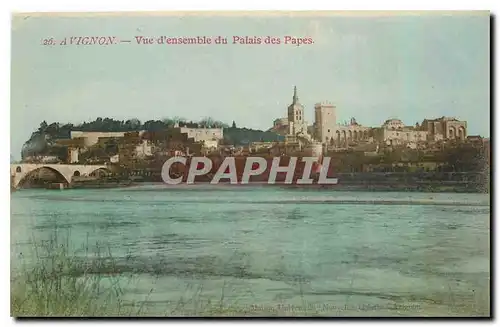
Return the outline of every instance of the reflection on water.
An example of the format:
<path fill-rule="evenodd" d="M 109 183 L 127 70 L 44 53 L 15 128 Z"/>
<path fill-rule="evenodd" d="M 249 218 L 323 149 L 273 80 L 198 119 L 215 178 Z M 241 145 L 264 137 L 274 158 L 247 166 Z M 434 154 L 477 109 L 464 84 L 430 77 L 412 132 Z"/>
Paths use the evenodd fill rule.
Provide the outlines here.
<path fill-rule="evenodd" d="M 29 262 L 33 239 L 39 241 L 50 238 L 55 230 L 70 237 L 70 248 L 77 252 L 76 259 L 85 262 L 93 244 L 105 245 L 109 249 L 99 265 L 87 267 L 86 273 L 109 273 L 118 271 L 124 276 L 134 276 L 133 282 L 127 281 L 124 297 L 146 302 L 148 312 L 159 312 L 185 298 L 194 295 L 208 299 L 224 297 L 224 303 L 271 312 L 279 305 L 292 311 L 299 306 L 313 307 L 326 315 L 423 315 L 475 314 L 489 312 L 489 195 L 475 194 L 374 193 L 288 189 L 276 187 L 187 186 L 181 187 L 145 186 L 137 188 L 109 190 L 68 190 L 62 191 L 22 190 L 11 195 L 11 242 L 12 270 L 22 262 Z M 114 257 L 112 267 L 106 255 Z"/>

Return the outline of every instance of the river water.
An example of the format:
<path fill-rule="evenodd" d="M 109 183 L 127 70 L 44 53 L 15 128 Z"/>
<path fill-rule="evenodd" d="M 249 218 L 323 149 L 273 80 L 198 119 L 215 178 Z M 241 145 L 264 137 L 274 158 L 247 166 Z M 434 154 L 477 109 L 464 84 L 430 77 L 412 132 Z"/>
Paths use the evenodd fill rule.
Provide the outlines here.
<path fill-rule="evenodd" d="M 180 304 L 195 311 L 201 303 L 210 303 L 256 314 L 305 315 L 346 316 L 454 316 L 489 315 L 490 253 L 490 211 L 489 194 L 451 194 L 390 192 L 341 192 L 332 190 L 290 189 L 274 186 L 236 186 L 210 185 L 180 186 L 147 185 L 132 188 L 92 190 L 21 190 L 11 195 L 11 268 L 13 272 L 23 263 L 33 261 L 33 243 L 52 238 L 55 231 L 66 238 L 69 248 L 84 260 L 96 255 L 96 249 L 101 249 L 98 258 L 112 258 L 113 268 L 103 266 L 93 273 L 119 275 L 128 281 L 122 285 L 122 301 L 139 302 L 147 314 L 160 314 Z"/>

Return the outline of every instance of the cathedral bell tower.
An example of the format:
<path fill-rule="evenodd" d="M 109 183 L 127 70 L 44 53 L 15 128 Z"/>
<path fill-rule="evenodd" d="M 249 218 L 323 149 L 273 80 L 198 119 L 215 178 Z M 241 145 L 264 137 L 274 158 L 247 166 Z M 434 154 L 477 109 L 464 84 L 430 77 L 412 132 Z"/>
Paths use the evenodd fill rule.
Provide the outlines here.
<path fill-rule="evenodd" d="M 302 132 L 306 133 L 308 131 L 304 129 L 304 107 L 300 104 L 299 99 L 297 93 L 297 88 L 295 85 L 292 103 L 288 108 L 288 120 L 290 128 L 289 134 L 295 135 L 298 133 Z"/>

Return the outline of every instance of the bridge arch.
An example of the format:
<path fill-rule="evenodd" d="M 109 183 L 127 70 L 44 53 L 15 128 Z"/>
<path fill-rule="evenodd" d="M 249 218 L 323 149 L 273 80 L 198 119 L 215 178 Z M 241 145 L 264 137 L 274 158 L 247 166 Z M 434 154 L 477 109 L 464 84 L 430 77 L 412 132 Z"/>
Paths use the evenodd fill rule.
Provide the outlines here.
<path fill-rule="evenodd" d="M 95 169 L 90 172 L 89 175 L 90 176 L 100 176 L 102 174 L 107 174 L 111 173 L 111 170 L 105 167 L 101 167 L 96 169 Z"/>
<path fill-rule="evenodd" d="M 108 169 L 108 167 L 101 165 L 81 165 L 59 164 L 42 164 L 22 163 L 20 164 L 11 164 L 10 172 L 13 180 L 12 183 L 14 188 L 19 186 L 21 181 L 24 183 L 26 182 L 25 177 L 35 171 L 36 171 L 42 168 L 46 168 L 56 172 L 64 177 L 64 180 L 70 183 L 77 170 L 80 174 L 80 176 L 88 176 L 94 171 L 101 169 Z"/>
<path fill-rule="evenodd" d="M 36 174 L 37 174 L 44 169 L 50 170 L 51 171 L 55 173 L 59 178 L 64 180 L 66 183 L 70 183 L 70 181 L 63 173 L 56 169 L 52 167 L 48 166 L 42 166 L 34 169 L 25 171 L 20 178 L 18 182 L 13 186 L 17 187 L 21 187 L 31 179 L 35 178 Z M 17 167 L 16 170 L 17 172 Z"/>

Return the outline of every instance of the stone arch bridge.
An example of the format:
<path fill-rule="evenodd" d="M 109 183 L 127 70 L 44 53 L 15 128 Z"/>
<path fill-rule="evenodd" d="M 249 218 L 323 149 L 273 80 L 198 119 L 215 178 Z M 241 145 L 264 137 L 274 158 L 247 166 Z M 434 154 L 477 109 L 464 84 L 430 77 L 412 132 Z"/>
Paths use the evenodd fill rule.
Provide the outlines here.
<path fill-rule="evenodd" d="M 73 176 L 88 176 L 92 173 L 100 169 L 104 169 L 109 170 L 107 166 L 103 165 L 78 165 L 56 164 L 37 164 L 21 163 L 19 164 L 11 164 L 10 171 L 11 175 L 13 178 L 13 187 L 18 187 L 19 183 L 26 177 L 31 173 L 42 168 L 46 168 L 56 172 L 63 177 L 70 184 Z"/>

